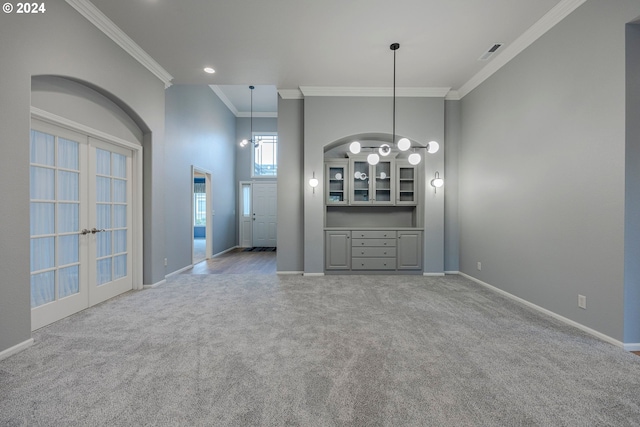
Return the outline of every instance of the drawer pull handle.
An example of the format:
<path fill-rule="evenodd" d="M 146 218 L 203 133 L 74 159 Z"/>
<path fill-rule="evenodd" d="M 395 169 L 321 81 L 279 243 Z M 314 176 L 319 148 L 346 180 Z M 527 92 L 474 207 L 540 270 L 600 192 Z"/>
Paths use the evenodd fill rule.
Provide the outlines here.
<path fill-rule="evenodd" d="M 363 256 L 365 252 L 363 251 L 361 253 Z"/>

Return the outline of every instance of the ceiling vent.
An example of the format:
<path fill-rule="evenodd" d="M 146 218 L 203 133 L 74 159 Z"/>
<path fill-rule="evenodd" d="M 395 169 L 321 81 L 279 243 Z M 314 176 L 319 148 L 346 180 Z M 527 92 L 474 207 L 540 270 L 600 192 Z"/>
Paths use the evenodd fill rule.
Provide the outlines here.
<path fill-rule="evenodd" d="M 502 43 L 495 43 L 477 60 L 482 61 L 486 61 L 490 59 L 504 44 Z"/>

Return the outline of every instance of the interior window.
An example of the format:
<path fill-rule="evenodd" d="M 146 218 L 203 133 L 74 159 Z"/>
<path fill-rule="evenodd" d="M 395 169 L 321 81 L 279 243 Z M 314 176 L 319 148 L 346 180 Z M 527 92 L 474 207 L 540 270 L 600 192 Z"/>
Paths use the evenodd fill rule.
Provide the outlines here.
<path fill-rule="evenodd" d="M 277 177 L 277 134 L 254 133 L 253 139 L 259 143 L 254 147 L 253 156 L 253 164 L 252 177 Z"/>

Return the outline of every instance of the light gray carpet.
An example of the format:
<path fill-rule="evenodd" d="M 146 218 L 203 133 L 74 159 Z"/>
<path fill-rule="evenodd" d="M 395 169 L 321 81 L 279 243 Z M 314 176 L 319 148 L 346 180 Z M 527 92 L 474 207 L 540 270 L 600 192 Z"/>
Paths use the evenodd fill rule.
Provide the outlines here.
<path fill-rule="evenodd" d="M 481 288 L 456 275 L 444 278 L 339 276 L 314 277 L 255 275 L 183 275 L 156 289 L 129 293 L 34 333 L 35 346 L 0 363 L 0 424 L 6 426 L 111 426 L 150 425 L 375 426 L 423 425 L 428 426 L 617 426 L 640 425 L 640 358 Z"/>

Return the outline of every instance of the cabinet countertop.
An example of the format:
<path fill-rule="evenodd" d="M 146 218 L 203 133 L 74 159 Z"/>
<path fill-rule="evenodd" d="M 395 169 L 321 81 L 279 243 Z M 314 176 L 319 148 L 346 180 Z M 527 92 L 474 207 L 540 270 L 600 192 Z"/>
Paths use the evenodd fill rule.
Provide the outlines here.
<path fill-rule="evenodd" d="M 325 227 L 324 230 L 327 231 L 361 231 L 423 231 L 423 228 L 415 227 Z"/>

